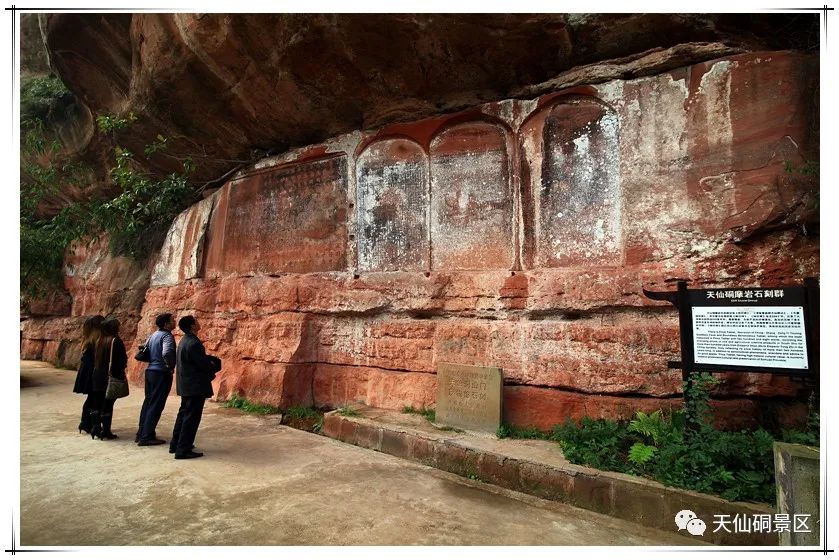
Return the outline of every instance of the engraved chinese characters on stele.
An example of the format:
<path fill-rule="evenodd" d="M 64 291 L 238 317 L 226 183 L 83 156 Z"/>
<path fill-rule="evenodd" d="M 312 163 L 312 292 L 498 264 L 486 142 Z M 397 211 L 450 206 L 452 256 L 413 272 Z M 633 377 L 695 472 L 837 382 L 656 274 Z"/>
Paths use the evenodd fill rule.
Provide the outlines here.
<path fill-rule="evenodd" d="M 437 397 L 436 421 L 441 424 L 473 430 L 495 432 L 501 424 L 502 380 L 502 368 L 439 363 L 437 373 L 438 390 Z"/>

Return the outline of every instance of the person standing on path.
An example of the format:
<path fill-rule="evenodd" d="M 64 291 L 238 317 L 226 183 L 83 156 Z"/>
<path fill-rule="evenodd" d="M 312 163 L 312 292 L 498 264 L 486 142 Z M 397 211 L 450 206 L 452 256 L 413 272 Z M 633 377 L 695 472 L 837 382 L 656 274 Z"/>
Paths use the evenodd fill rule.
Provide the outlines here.
<path fill-rule="evenodd" d="M 181 399 L 181 404 L 175 424 L 169 451 L 175 454 L 175 459 L 190 459 L 203 456 L 203 453 L 194 451 L 194 441 L 201 419 L 205 400 L 213 396 L 212 381 L 221 367 L 221 359 L 207 355 L 204 347 L 197 335 L 201 327 L 193 316 L 189 315 L 179 319 L 178 326 L 185 334 L 177 345 L 176 368 L 176 390 Z"/>
<path fill-rule="evenodd" d="M 139 446 L 148 446 L 166 444 L 165 440 L 156 437 L 156 428 L 165 406 L 173 381 L 173 372 L 176 362 L 176 347 L 174 337 L 171 332 L 175 327 L 172 313 L 163 313 L 156 317 L 155 323 L 158 328 L 149 338 L 146 344 L 149 354 L 149 364 L 145 372 L 145 397 L 140 413 L 138 430 L 135 439 Z"/>
<path fill-rule="evenodd" d="M 114 401 L 106 398 L 109 375 L 121 380 L 126 380 L 127 354 L 124 344 L 119 335 L 120 322 L 116 319 L 112 318 L 102 322 L 102 334 L 96 345 L 94 367 L 91 386 L 91 396 L 95 399 L 92 405 L 91 424 L 91 437 L 106 440 L 117 439 L 118 436 L 112 433 L 111 429 Z"/>
<path fill-rule="evenodd" d="M 83 431 L 90 434 L 92 427 L 92 416 L 93 404 L 96 399 L 92 390 L 92 379 L 94 367 L 96 345 L 101 335 L 101 327 L 104 317 L 100 315 L 90 317 L 84 321 L 82 335 L 80 364 L 75 381 L 73 392 L 87 395 L 83 404 L 80 422 L 78 427 L 79 433 Z"/>

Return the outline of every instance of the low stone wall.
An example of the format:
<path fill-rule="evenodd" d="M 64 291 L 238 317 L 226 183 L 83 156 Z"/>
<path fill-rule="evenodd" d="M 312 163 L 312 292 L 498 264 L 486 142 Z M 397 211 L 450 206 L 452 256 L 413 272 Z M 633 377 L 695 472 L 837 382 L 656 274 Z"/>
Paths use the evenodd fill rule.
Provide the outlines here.
<path fill-rule="evenodd" d="M 725 501 L 717 497 L 665 486 L 657 482 L 624 474 L 607 472 L 572 464 L 565 460 L 556 444 L 539 441 L 513 441 L 428 430 L 392 422 L 393 415 L 375 411 L 361 410 L 362 417 L 345 417 L 336 411 L 325 414 L 322 433 L 335 439 L 424 464 L 450 472 L 547 499 L 560 501 L 643 525 L 667 531 L 676 531 L 675 515 L 682 510 L 690 510 L 706 523 L 707 530 L 703 536 L 693 537 L 700 541 L 721 545 L 744 546 L 775 546 L 779 545 L 777 533 L 740 533 L 720 531 L 714 532 L 714 515 L 747 516 L 771 514 L 775 511 L 767 505 Z"/>

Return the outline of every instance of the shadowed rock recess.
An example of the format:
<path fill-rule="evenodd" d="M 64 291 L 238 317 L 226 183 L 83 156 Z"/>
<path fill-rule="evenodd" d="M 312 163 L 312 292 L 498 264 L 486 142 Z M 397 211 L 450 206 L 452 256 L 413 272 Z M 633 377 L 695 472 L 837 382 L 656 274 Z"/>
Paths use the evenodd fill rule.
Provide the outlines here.
<path fill-rule="evenodd" d="M 79 245 L 68 258 L 66 283 L 71 302 L 44 303 L 45 312 L 70 316 L 31 318 L 23 324 L 22 357 L 74 364 L 81 316 L 108 310 L 125 318 L 133 344 L 141 343 L 159 312 L 193 313 L 201 320 L 208 350 L 225 360 L 215 387 L 220 398 L 235 392 L 269 404 L 335 406 L 357 402 L 380 408 L 434 407 L 437 363 L 448 362 L 503 367 L 505 421 L 544 429 L 572 417 L 628 418 L 636 411 L 681 406 L 681 373 L 665 366 L 678 356 L 678 319 L 671 306 L 645 299 L 641 289 L 673 289 L 678 278 L 694 286 L 779 286 L 818 275 L 818 178 L 790 171 L 818 154 L 818 57 L 780 44 L 769 15 L 741 24 L 732 16 L 620 15 L 446 16 L 232 16 L 192 14 L 52 15 L 47 37 L 53 63 L 67 84 L 96 113 L 127 109 L 143 115 L 134 143 L 160 131 L 206 150 L 203 172 L 217 176 L 233 168 L 222 159 L 246 159 L 254 148 L 284 151 L 251 164 L 174 220 L 158 257 L 145 265 L 105 255 L 103 242 Z M 806 415 L 807 388 L 795 379 L 759 374 L 726 375 L 713 403 L 721 426 L 795 425 Z"/>

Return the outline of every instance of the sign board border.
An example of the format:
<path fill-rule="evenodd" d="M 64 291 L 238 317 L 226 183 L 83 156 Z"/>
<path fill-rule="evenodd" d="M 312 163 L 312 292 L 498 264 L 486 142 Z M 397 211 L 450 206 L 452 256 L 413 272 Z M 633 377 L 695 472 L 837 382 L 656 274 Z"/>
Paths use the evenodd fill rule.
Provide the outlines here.
<path fill-rule="evenodd" d="M 651 299 L 671 302 L 679 312 L 681 362 L 669 362 L 670 367 L 682 369 L 685 381 L 691 372 L 736 372 L 765 373 L 795 377 L 818 378 L 820 371 L 818 344 L 819 338 L 819 289 L 817 279 L 807 277 L 803 286 L 792 286 L 772 289 L 780 289 L 798 294 L 798 301 L 793 303 L 771 302 L 772 306 L 803 306 L 804 329 L 808 363 L 808 368 L 802 369 L 761 366 L 751 366 L 695 363 L 694 350 L 693 312 L 696 296 L 702 292 L 707 292 L 711 288 L 687 290 L 687 281 L 678 281 L 676 292 L 655 292 L 643 290 L 645 296 Z M 752 303 L 735 303 L 730 307 L 752 307 L 759 306 Z M 765 290 L 770 288 L 736 288 L 736 290 Z M 731 288 L 713 288 L 713 291 L 731 291 Z"/>

